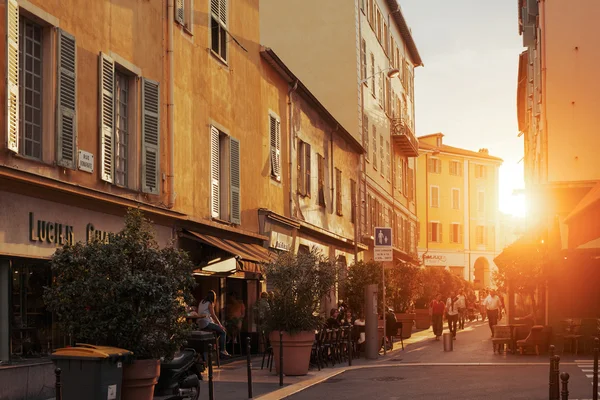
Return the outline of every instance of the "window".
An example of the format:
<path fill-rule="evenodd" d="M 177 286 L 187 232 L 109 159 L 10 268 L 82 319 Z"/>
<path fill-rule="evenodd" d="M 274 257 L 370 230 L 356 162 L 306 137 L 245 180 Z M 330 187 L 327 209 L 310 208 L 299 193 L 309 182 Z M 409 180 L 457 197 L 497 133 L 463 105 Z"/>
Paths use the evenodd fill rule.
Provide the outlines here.
<path fill-rule="evenodd" d="M 439 194 L 439 187 L 435 186 L 430 186 L 430 207 L 435 208 L 439 208 L 440 201 Z"/>
<path fill-rule="evenodd" d="M 351 221 L 352 223 L 356 223 L 356 214 L 357 194 L 357 188 L 356 181 L 352 179 L 350 179 L 351 197 Z"/>
<path fill-rule="evenodd" d="M 385 79 L 385 112 L 389 115 L 391 115 L 392 111 L 392 107 L 391 94 L 392 96 L 391 87 L 391 82 L 390 78 L 386 76 Z"/>
<path fill-rule="evenodd" d="M 211 48 L 212 52 L 225 62 L 227 61 L 227 16 L 228 0 L 211 0 L 210 26 L 211 30 Z"/>
<path fill-rule="evenodd" d="M 458 176 L 462 176 L 462 166 L 461 162 L 457 161 L 450 161 L 450 167 L 449 169 L 450 175 Z"/>
<path fill-rule="evenodd" d="M 460 208 L 460 189 L 454 188 L 450 191 L 452 191 L 452 209 L 459 210 Z"/>
<path fill-rule="evenodd" d="M 476 228 L 476 244 L 479 245 L 486 245 L 487 243 L 486 227 L 479 224 Z"/>
<path fill-rule="evenodd" d="M 375 61 L 374 54 L 372 53 L 370 53 L 371 63 L 371 93 L 374 97 L 376 95 L 375 78 L 376 80 L 375 67 Z"/>
<path fill-rule="evenodd" d="M 483 190 L 479 190 L 478 193 L 477 210 L 480 212 L 484 212 L 485 210 L 485 193 Z"/>
<path fill-rule="evenodd" d="M 385 88 L 385 80 L 384 75 L 386 74 L 383 74 L 381 68 L 379 68 L 379 72 L 378 75 L 379 79 L 378 90 L 378 102 L 381 108 L 384 108 L 385 100 L 385 96 L 384 92 Z"/>
<path fill-rule="evenodd" d="M 25 156 L 41 160 L 42 156 L 42 73 L 43 69 L 42 46 L 42 27 L 21 16 L 19 30 L 19 96 L 20 102 L 19 117 L 19 153 Z"/>
<path fill-rule="evenodd" d="M 475 165 L 475 177 L 478 178 L 486 178 L 487 174 L 487 170 L 486 166 L 482 165 Z"/>
<path fill-rule="evenodd" d="M 403 248 L 405 252 L 408 252 L 410 248 L 410 222 L 408 219 L 404 219 L 403 236 L 404 241 L 403 244 Z"/>
<path fill-rule="evenodd" d="M 456 223 L 452 223 L 450 227 L 450 242 L 453 243 L 462 243 L 462 238 L 463 232 L 462 227 L 460 224 Z"/>
<path fill-rule="evenodd" d="M 380 134 L 380 144 L 379 142 L 380 148 L 380 168 L 381 176 L 385 176 L 385 154 L 384 143 L 384 139 L 382 134 Z"/>
<path fill-rule="evenodd" d="M 381 44 L 382 37 L 381 39 L 382 31 L 382 15 L 380 10 L 378 6 L 376 5 L 375 4 L 376 14 L 376 34 L 377 38 Z"/>
<path fill-rule="evenodd" d="M 101 117 L 100 148 L 100 165 L 101 179 L 109 183 L 133 189 L 139 184 L 135 176 L 141 172 L 141 188 L 144 193 L 159 194 L 160 180 L 160 98 L 159 83 L 143 78 L 141 82 L 141 154 L 137 155 L 138 123 L 137 83 L 134 74 L 115 62 L 110 56 L 100 52 L 99 61 L 99 89 L 101 98 L 99 113 Z"/>
<path fill-rule="evenodd" d="M 228 221 L 234 224 L 241 224 L 240 183 L 240 144 L 238 140 L 224 133 L 214 126 L 211 126 L 211 213 L 213 218 Z"/>
<path fill-rule="evenodd" d="M 377 169 L 377 132 L 376 127 L 377 126 L 373 125 L 373 167 L 376 171 Z"/>
<path fill-rule="evenodd" d="M 374 0 L 367 0 L 367 9 L 368 7 L 367 13 L 368 21 L 371 25 L 373 28 L 375 19 L 374 16 Z"/>
<path fill-rule="evenodd" d="M 388 48 L 388 36 L 389 38 L 388 31 L 388 27 L 386 22 L 384 22 L 383 25 L 383 29 L 382 36 L 381 41 L 382 39 L 382 44 L 384 51 L 386 55 L 389 53 Z"/>
<path fill-rule="evenodd" d="M 343 215 L 342 201 L 343 195 L 342 197 L 343 192 L 342 185 L 342 171 L 336 168 L 335 170 L 336 184 L 335 182 L 336 198 L 336 213 L 339 217 Z"/>
<path fill-rule="evenodd" d="M 442 224 L 438 222 L 430 222 L 429 225 L 429 232 L 428 241 L 430 242 L 434 242 L 441 243 L 442 241 Z"/>
<path fill-rule="evenodd" d="M 404 159 L 401 157 L 398 158 L 397 167 L 397 173 L 395 174 L 396 182 L 397 180 L 396 186 L 401 193 L 405 191 L 403 190 L 404 172 Z"/>
<path fill-rule="evenodd" d="M 269 116 L 269 123 L 270 145 L 270 157 L 271 173 L 271 177 L 277 181 L 281 181 L 281 143 L 280 120 L 278 116 L 270 111 Z"/>
<path fill-rule="evenodd" d="M 363 140 L 365 151 L 365 158 L 368 162 L 369 156 L 369 119 L 368 117 L 365 113 L 363 116 Z"/>
<path fill-rule="evenodd" d="M 361 39 L 361 80 L 364 80 L 364 83 L 368 85 L 367 74 L 367 58 L 366 43 L 365 39 Z"/>
<path fill-rule="evenodd" d="M 407 159 L 403 158 L 402 160 L 403 166 L 402 170 L 403 176 L 402 175 L 403 184 L 403 192 L 406 197 L 408 197 L 408 191 L 409 187 L 408 178 L 408 164 Z"/>
<path fill-rule="evenodd" d="M 180 24 L 184 27 L 190 32 L 191 32 L 193 24 L 193 0 L 176 0 L 175 21 Z"/>
<path fill-rule="evenodd" d="M 326 207 L 325 194 L 325 160 L 323 156 L 317 153 L 318 163 L 318 202 L 319 206 Z"/>
<path fill-rule="evenodd" d="M 297 165 L 298 170 L 297 179 L 297 187 L 298 193 L 302 195 L 310 198 L 311 194 L 311 146 L 307 143 L 300 140 L 299 139 L 298 144 L 297 158 L 298 156 Z"/>
<path fill-rule="evenodd" d="M 414 201 L 415 197 L 415 185 L 414 178 L 415 180 L 414 171 L 412 168 L 408 168 L 408 199 L 410 202 Z"/>
<path fill-rule="evenodd" d="M 121 72 L 115 71 L 115 133 L 114 137 L 115 141 L 115 184 L 126 187 L 128 182 L 128 175 L 127 171 L 128 163 L 129 139 L 129 77 Z"/>
<path fill-rule="evenodd" d="M 386 177 L 388 181 L 390 180 L 391 176 L 391 162 L 390 145 L 389 141 L 386 141 Z"/>
<path fill-rule="evenodd" d="M 431 173 L 441 174 L 441 160 L 436 158 L 428 158 L 428 172 Z"/>
<path fill-rule="evenodd" d="M 368 201 L 368 223 L 369 233 L 373 233 L 374 228 L 375 224 L 375 203 L 374 198 L 370 195 L 369 194 L 367 199 Z"/>

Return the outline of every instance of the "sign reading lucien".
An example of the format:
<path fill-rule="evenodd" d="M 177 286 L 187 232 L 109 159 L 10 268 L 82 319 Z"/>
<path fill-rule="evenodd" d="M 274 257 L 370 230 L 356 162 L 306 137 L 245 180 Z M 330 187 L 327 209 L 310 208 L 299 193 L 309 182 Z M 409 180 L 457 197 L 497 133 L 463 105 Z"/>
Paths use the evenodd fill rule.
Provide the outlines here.
<path fill-rule="evenodd" d="M 76 241 L 74 227 L 63 223 L 36 219 L 33 212 L 29 212 L 29 238 L 30 242 L 44 243 L 53 244 L 57 246 L 61 246 L 65 244 L 73 245 Z M 111 232 L 96 229 L 92 223 L 88 223 L 86 226 L 85 238 L 87 243 L 95 239 L 108 243 Z"/>

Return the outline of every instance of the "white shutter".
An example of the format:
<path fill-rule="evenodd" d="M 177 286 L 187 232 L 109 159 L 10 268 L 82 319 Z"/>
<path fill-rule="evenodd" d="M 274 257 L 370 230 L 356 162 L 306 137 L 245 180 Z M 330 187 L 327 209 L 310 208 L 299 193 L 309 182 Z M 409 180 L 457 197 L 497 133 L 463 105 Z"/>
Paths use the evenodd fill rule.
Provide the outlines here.
<path fill-rule="evenodd" d="M 219 17 L 225 26 L 227 25 L 227 12 L 228 0 L 219 0 Z"/>
<path fill-rule="evenodd" d="M 19 149 L 19 7 L 16 0 L 8 0 L 6 3 L 6 13 L 7 41 L 6 45 L 7 69 L 6 71 L 7 93 L 6 113 L 7 117 L 7 148 L 11 151 L 18 153 Z"/>
<path fill-rule="evenodd" d="M 211 146 L 210 150 L 211 168 L 211 214 L 213 218 L 219 218 L 220 214 L 220 151 L 219 147 L 220 138 L 220 134 L 217 128 L 211 125 Z"/>
<path fill-rule="evenodd" d="M 76 119 L 76 44 L 75 37 L 59 29 L 58 54 L 58 70 L 57 91 L 58 111 L 57 122 L 58 126 L 57 133 L 57 164 L 64 167 L 74 169 L 76 168 L 76 142 L 77 138 Z"/>
<path fill-rule="evenodd" d="M 175 16 L 175 20 L 179 23 L 183 25 L 184 23 L 184 0 L 176 0 Z"/>
<path fill-rule="evenodd" d="M 241 215 L 240 192 L 240 142 L 234 138 L 230 138 L 230 218 L 231 222 L 238 225 L 241 224 Z"/>
<path fill-rule="evenodd" d="M 142 81 L 142 191 L 146 193 L 155 194 L 159 194 L 160 154 L 159 150 L 160 144 L 160 92 L 158 82 L 143 78 Z"/>
<path fill-rule="evenodd" d="M 114 130 L 115 126 L 114 119 L 115 114 L 114 105 L 115 72 L 114 65 L 114 61 L 104 53 L 100 53 L 99 62 L 99 97 L 100 138 L 100 171 L 102 180 L 111 183 L 113 182 L 114 150 Z"/>
<path fill-rule="evenodd" d="M 270 148 L 271 168 L 271 172 L 272 176 L 280 180 L 281 174 L 281 168 L 280 149 L 281 145 L 280 130 L 280 121 L 276 118 L 270 114 L 269 118 L 270 122 Z"/>

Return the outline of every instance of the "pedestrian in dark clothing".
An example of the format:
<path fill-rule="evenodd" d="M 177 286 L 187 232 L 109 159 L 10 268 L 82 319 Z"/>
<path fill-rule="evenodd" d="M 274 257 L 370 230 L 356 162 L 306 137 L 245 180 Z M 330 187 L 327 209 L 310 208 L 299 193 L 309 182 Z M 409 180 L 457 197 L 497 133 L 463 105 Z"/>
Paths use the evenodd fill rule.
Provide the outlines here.
<path fill-rule="evenodd" d="M 433 332 L 435 336 L 435 340 L 439 340 L 439 338 L 442 334 L 443 330 L 443 319 L 445 308 L 445 304 L 441 300 L 441 294 L 438 294 L 435 299 L 432 300 L 430 307 L 430 312 L 432 319 L 432 324 Z"/>

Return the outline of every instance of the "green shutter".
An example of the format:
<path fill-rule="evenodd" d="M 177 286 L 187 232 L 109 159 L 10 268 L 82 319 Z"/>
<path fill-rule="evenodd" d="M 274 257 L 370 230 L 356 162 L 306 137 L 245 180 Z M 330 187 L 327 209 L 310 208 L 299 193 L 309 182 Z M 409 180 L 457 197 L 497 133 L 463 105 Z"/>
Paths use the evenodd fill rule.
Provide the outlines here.
<path fill-rule="evenodd" d="M 159 173 L 160 175 L 160 154 L 159 150 L 160 144 L 160 94 L 158 82 L 143 78 L 142 81 L 142 191 L 146 193 L 155 194 L 159 194 L 160 188 Z"/>
<path fill-rule="evenodd" d="M 7 61 L 6 78 L 7 85 L 6 89 L 7 93 L 6 113 L 7 117 L 7 149 L 18 154 L 19 148 L 19 7 L 16 0 L 8 0 L 6 3 L 6 54 Z"/>
<path fill-rule="evenodd" d="M 230 138 L 230 216 L 231 222 L 238 225 L 241 224 L 240 183 L 240 142 L 234 138 Z"/>
<path fill-rule="evenodd" d="M 58 112 L 57 121 L 57 164 L 64 167 L 74 169 L 76 168 L 76 136 L 77 132 L 76 125 L 76 44 L 75 37 L 59 29 L 58 50 L 58 69 L 57 92 L 57 108 Z"/>

